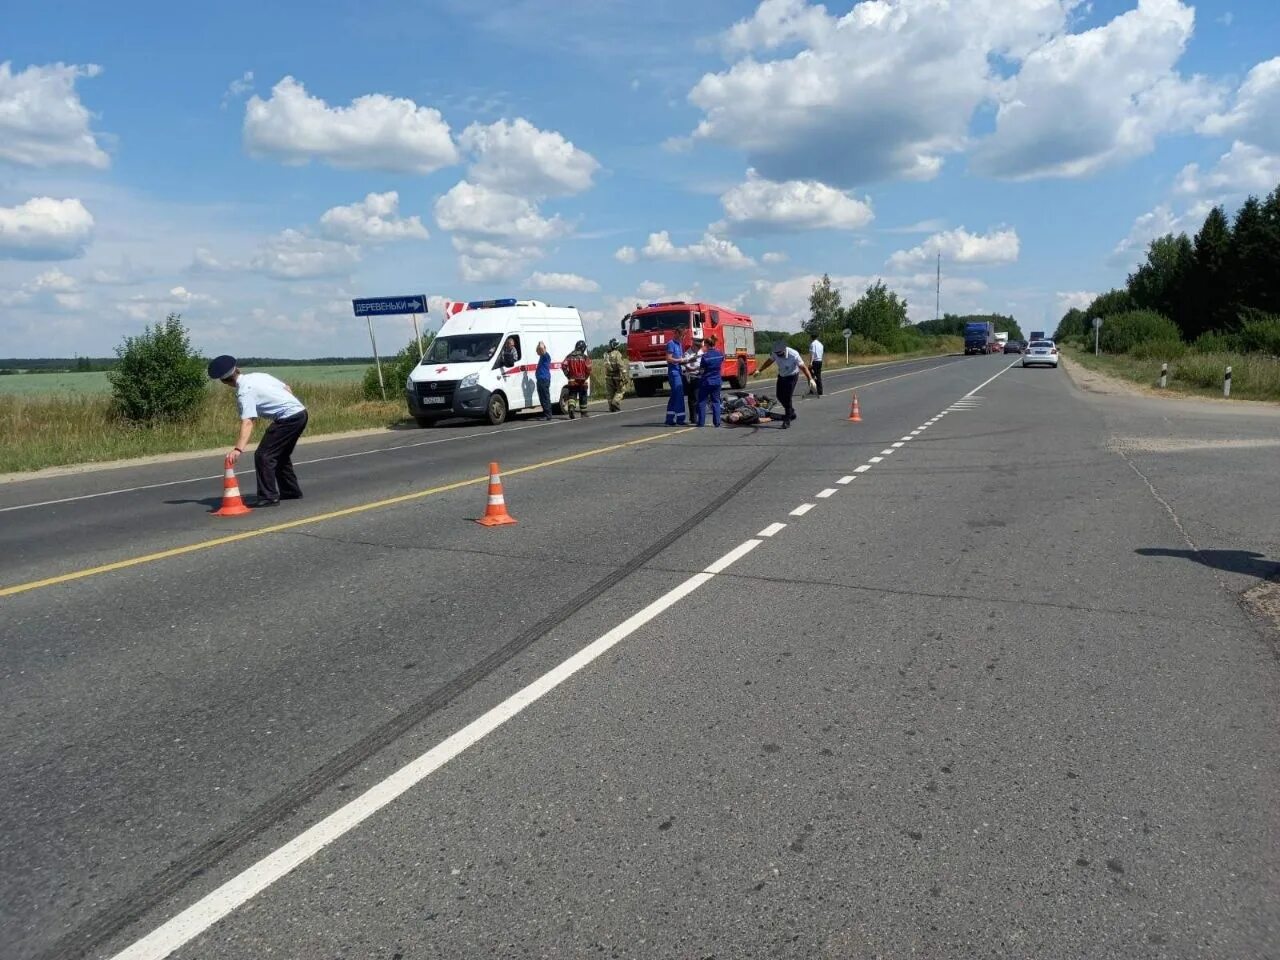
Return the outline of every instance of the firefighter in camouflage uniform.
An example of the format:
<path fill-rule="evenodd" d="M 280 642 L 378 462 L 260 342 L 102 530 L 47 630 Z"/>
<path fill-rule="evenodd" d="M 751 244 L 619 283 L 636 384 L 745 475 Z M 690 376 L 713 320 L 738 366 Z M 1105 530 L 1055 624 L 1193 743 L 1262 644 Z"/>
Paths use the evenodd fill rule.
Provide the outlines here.
<path fill-rule="evenodd" d="M 606 380 L 606 390 L 608 409 L 615 412 L 621 410 L 621 403 L 626 393 L 632 385 L 627 361 L 619 348 L 617 340 L 612 338 L 609 343 L 609 348 L 604 357 Z"/>

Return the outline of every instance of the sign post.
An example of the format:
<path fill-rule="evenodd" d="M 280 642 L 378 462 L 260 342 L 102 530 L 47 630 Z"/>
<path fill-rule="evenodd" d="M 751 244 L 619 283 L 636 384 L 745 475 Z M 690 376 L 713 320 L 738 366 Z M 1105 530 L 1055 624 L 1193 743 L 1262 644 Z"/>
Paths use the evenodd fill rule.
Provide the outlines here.
<path fill-rule="evenodd" d="M 1099 340 L 1100 328 L 1103 322 L 1102 317 L 1094 317 L 1092 322 L 1095 334 L 1095 356 L 1098 356 L 1100 352 L 1099 347 Z"/>
<path fill-rule="evenodd" d="M 354 316 L 366 316 L 383 401 L 387 400 L 384 380 L 372 322 L 372 316 L 412 315 L 415 337 L 418 343 L 420 358 L 424 355 L 423 347 L 417 321 L 417 313 L 428 313 L 426 295 L 414 295 L 411 296 L 352 299 Z"/>
<path fill-rule="evenodd" d="M 841 332 L 845 340 L 846 348 L 846 366 L 848 366 L 850 362 L 849 347 L 850 339 L 852 335 L 852 332 L 850 328 L 846 328 Z"/>

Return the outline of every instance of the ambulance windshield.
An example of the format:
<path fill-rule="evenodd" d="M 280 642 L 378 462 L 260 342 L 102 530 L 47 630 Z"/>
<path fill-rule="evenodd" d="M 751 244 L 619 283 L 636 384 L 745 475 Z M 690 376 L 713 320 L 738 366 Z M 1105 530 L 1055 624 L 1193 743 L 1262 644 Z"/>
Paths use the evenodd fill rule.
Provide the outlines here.
<path fill-rule="evenodd" d="M 690 325 L 690 312 L 686 310 L 669 310 L 643 313 L 631 316 L 629 332 L 650 332 L 676 329 L 687 330 Z"/>
<path fill-rule="evenodd" d="M 484 333 L 482 334 L 462 334 L 438 337 L 433 340 L 422 362 L 427 363 L 452 363 L 485 362 L 492 358 L 502 338 L 501 333 Z"/>

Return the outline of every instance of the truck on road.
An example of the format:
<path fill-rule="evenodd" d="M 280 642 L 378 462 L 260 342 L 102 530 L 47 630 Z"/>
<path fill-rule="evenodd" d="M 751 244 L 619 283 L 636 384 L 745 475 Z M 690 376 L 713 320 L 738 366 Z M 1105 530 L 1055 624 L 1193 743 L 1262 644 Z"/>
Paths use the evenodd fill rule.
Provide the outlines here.
<path fill-rule="evenodd" d="M 686 352 L 691 348 L 693 339 L 714 335 L 725 357 L 722 369 L 724 379 L 735 389 L 745 389 L 748 378 L 756 369 L 753 321 L 750 316 L 711 303 L 678 301 L 651 302 L 622 318 L 621 330 L 626 342 L 630 372 L 638 397 L 653 396 L 667 380 L 666 345 L 674 336 Z"/>
<path fill-rule="evenodd" d="M 989 352 L 989 344 L 995 341 L 995 331 L 993 321 L 973 321 L 965 323 L 964 334 L 964 355 L 977 354 L 985 354 Z"/>

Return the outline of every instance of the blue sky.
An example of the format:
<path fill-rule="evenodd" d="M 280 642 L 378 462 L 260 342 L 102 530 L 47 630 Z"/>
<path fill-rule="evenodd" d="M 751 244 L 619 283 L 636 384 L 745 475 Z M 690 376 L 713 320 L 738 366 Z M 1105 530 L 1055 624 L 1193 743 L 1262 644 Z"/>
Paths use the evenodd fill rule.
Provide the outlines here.
<path fill-rule="evenodd" d="M 762 326 L 798 328 L 813 278 L 827 271 L 850 297 L 879 276 L 909 298 L 914 320 L 933 316 L 935 256 L 942 254 L 943 310 L 1012 312 L 1026 329 L 1054 326 L 1062 311 L 1121 281 L 1152 235 L 1197 227 L 1206 209 L 1280 184 L 1280 13 L 1273 0 L 1192 4 L 1171 0 L 871 0 L 861 3 L 606 0 L 586 6 L 534 0 L 478 5 L 457 0 L 417 3 L 51 4 L 9 0 L 0 47 L 0 356 L 108 354 L 121 337 L 178 310 L 203 351 L 298 357 L 366 353 L 367 331 L 351 314 L 350 298 L 422 292 L 434 298 L 531 297 L 580 307 L 593 340 L 606 338 L 635 301 L 690 295 L 750 310 Z M 408 321 L 379 320 L 380 345 L 408 341 Z"/>

